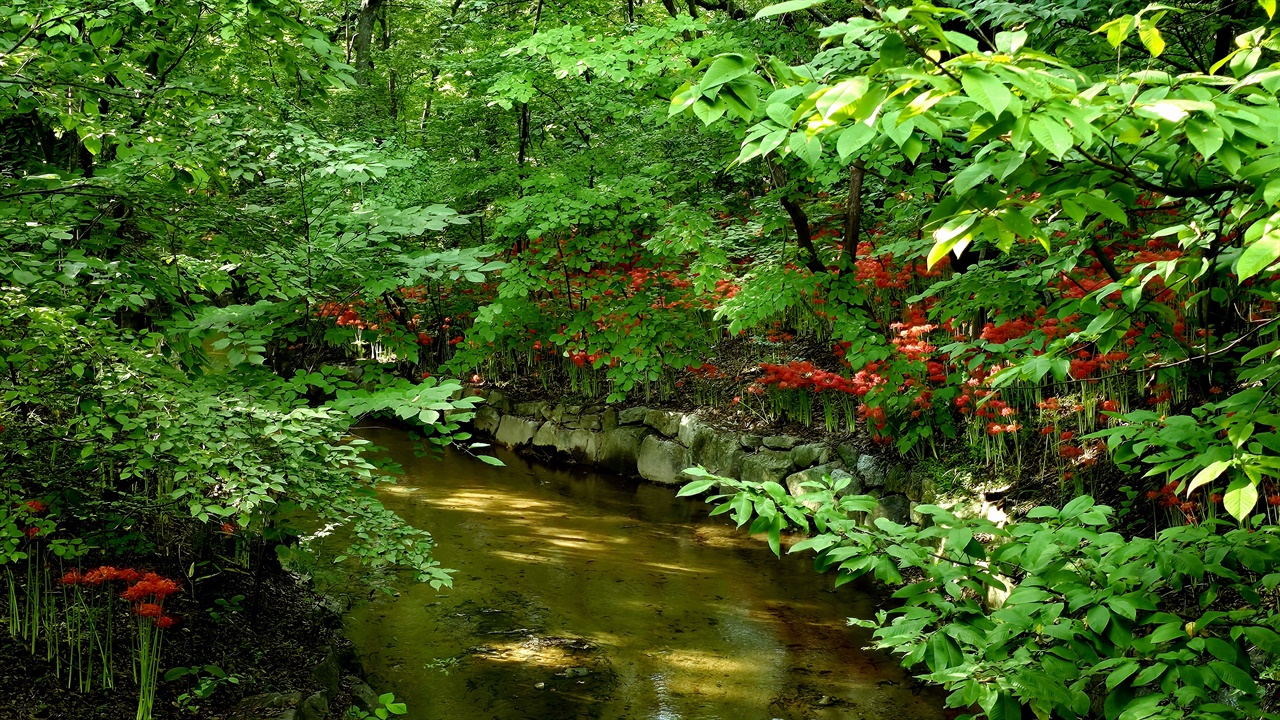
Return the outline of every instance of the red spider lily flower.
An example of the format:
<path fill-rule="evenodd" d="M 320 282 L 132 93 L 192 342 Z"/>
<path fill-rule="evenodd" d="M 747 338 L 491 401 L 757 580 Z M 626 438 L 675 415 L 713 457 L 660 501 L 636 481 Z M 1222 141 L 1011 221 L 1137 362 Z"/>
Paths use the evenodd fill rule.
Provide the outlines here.
<path fill-rule="evenodd" d="M 29 500 L 24 503 L 24 507 L 33 514 L 41 514 L 47 510 L 47 505 L 39 500 Z"/>
<path fill-rule="evenodd" d="M 229 522 L 225 522 L 221 524 L 220 531 L 225 534 L 230 535 L 235 534 L 237 527 L 235 523 Z"/>
<path fill-rule="evenodd" d="M 1210 502 L 1214 503 L 1218 503 L 1222 502 L 1222 495 L 1218 493 L 1214 493 L 1209 496 Z"/>
<path fill-rule="evenodd" d="M 1040 430 L 1039 434 L 1043 436 L 1047 436 L 1053 434 L 1055 430 L 1052 426 L 1046 426 Z"/>
<path fill-rule="evenodd" d="M 154 620 L 156 627 L 162 629 L 167 629 L 172 627 L 176 624 L 176 620 L 173 616 L 163 615 Z"/>
<path fill-rule="evenodd" d="M 1067 441 L 1071 440 L 1074 436 L 1074 431 L 1063 431 L 1060 436 L 1060 440 Z"/>
<path fill-rule="evenodd" d="M 164 611 L 160 605 L 153 603 L 141 603 L 134 608 L 134 612 L 140 617 L 160 618 Z"/>
<path fill-rule="evenodd" d="M 69 571 L 60 579 L 60 583 L 64 585 L 75 585 L 80 583 L 83 579 L 83 575 L 78 570 L 74 569 Z"/>
<path fill-rule="evenodd" d="M 1108 412 L 1115 412 L 1119 410 L 1119 403 L 1114 400 L 1105 400 L 1101 405 L 1102 410 Z"/>
<path fill-rule="evenodd" d="M 1272 495 L 1268 496 L 1267 501 L 1268 505 L 1272 506 L 1276 506 L 1280 505 L 1280 495 Z"/>
<path fill-rule="evenodd" d="M 27 538 L 33 539 L 37 537 L 40 533 L 40 529 L 37 527 L 28 527 L 24 532 Z"/>

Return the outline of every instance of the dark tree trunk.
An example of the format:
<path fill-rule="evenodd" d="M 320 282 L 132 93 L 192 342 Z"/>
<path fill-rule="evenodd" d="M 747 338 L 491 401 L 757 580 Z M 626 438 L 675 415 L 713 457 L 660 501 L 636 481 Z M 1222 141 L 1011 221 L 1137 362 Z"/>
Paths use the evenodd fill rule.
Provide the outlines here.
<path fill-rule="evenodd" d="M 357 79 L 360 84 L 368 85 L 368 75 L 372 68 L 371 47 L 374 27 L 377 22 L 380 10 L 385 0 L 361 0 L 360 8 L 358 13 L 356 35 L 354 42 L 355 65 L 357 72 Z"/>

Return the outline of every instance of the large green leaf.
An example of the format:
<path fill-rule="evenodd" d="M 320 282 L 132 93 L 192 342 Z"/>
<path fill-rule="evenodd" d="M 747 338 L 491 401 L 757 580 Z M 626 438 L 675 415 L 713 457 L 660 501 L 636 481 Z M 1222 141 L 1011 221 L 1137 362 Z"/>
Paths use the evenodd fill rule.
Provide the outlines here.
<path fill-rule="evenodd" d="M 997 117 L 1007 108 L 1012 100 L 1012 96 L 1009 90 L 999 79 L 983 70 L 975 68 L 969 68 L 962 71 L 961 82 L 966 94 L 980 105 Z"/>
<path fill-rule="evenodd" d="M 827 0 L 788 0 L 788 1 L 768 6 L 757 12 L 755 17 L 757 19 L 787 13 L 801 11 L 819 5 Z"/>

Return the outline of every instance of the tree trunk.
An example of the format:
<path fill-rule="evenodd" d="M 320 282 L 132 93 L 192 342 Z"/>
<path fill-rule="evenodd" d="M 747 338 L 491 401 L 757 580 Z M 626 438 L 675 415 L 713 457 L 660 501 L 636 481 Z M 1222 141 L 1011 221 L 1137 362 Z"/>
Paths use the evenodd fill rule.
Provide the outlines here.
<path fill-rule="evenodd" d="M 385 0 L 362 0 L 357 18 L 357 29 L 354 43 L 355 65 L 357 72 L 357 80 L 362 85 L 367 85 L 369 81 L 368 75 L 372 68 L 371 51 L 371 46 L 374 27 L 378 18 L 379 11 Z"/>
<path fill-rule="evenodd" d="M 785 170 L 769 161 L 769 167 L 773 184 L 782 194 L 781 204 L 793 223 L 796 233 L 798 246 L 803 250 L 806 256 L 805 265 L 808 269 L 816 274 L 826 273 L 827 269 L 823 264 L 812 240 L 812 233 L 807 215 L 799 204 L 787 195 L 786 185 L 788 183 Z"/>
<path fill-rule="evenodd" d="M 843 237 L 845 246 L 841 256 L 847 265 L 857 260 L 857 247 L 860 239 L 863 203 L 863 185 L 865 173 L 865 163 L 859 159 L 850 166 L 850 174 L 848 195 L 846 207 Z"/>

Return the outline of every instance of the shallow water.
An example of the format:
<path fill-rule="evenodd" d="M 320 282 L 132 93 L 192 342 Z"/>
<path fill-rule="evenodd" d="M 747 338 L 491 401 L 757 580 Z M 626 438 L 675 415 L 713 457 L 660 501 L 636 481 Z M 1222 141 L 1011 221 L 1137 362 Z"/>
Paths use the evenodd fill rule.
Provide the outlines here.
<path fill-rule="evenodd" d="M 918 689 L 890 656 L 865 651 L 867 632 L 846 625 L 846 617 L 872 615 L 876 601 L 850 585 L 832 591 L 832 577 L 815 574 L 807 557 L 774 557 L 763 542 L 746 536 L 721 517 L 708 517 L 708 505 L 675 497 L 674 489 L 583 471 L 549 468 L 500 451 L 507 468 L 492 467 L 461 453 L 449 452 L 441 459 L 415 457 L 409 436 L 396 430 L 363 429 L 361 435 L 388 449 L 407 474 L 381 494 L 385 503 L 415 525 L 430 530 L 438 543 L 436 558 L 457 571 L 451 591 L 405 584 L 396 598 L 381 596 L 350 611 L 346 625 L 379 690 L 392 690 L 410 706 L 410 717 L 419 720 L 599 719 L 708 720 L 879 718 L 926 720 L 943 717 L 939 694 Z"/>

